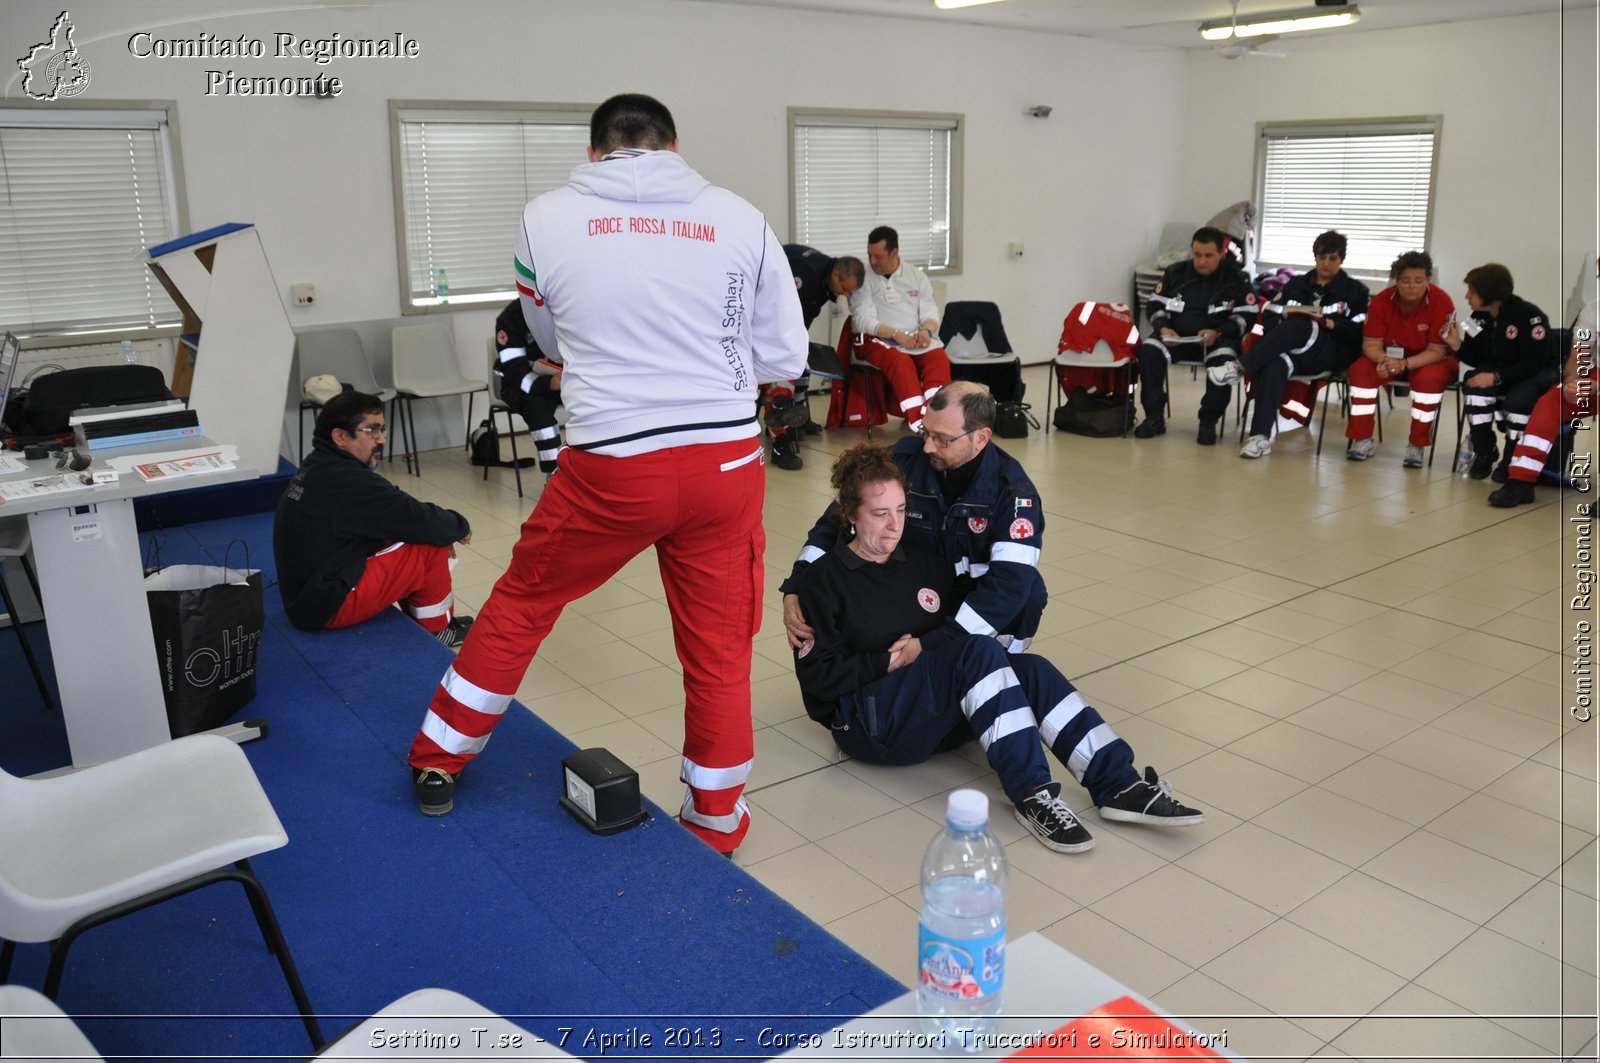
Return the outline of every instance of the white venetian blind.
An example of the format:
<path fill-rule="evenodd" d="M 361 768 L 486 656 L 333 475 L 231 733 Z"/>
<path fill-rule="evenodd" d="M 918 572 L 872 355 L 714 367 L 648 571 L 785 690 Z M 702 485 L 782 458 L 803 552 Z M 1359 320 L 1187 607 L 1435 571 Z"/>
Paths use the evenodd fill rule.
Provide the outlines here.
<path fill-rule="evenodd" d="M 146 248 L 179 236 L 176 198 L 169 170 L 168 125 L 164 111 L 35 110 L 25 113 L 0 109 L 0 327 L 23 334 L 63 333 L 151 327 L 176 323 L 181 315 L 146 265 Z"/>
<path fill-rule="evenodd" d="M 527 202 L 542 193 L 565 184 L 573 167 L 586 161 L 588 113 L 531 114 L 488 109 L 481 115 L 466 113 L 429 115 L 400 113 L 398 124 L 398 175 L 403 214 L 404 304 L 408 307 L 438 306 L 435 289 L 439 269 L 446 270 L 450 302 L 485 303 L 508 300 L 514 293 L 514 258 L 519 220 Z"/>
<path fill-rule="evenodd" d="M 1261 262 L 1308 267 L 1313 263 L 1312 243 L 1319 233 L 1334 228 L 1349 238 L 1346 269 L 1384 273 L 1399 253 L 1427 248 L 1437 125 L 1433 122 L 1359 125 L 1329 129 L 1262 129 Z"/>
<path fill-rule="evenodd" d="M 882 125 L 870 118 L 811 118 L 796 115 L 793 124 L 793 240 L 833 255 L 848 254 L 864 257 L 868 231 L 881 224 L 897 229 L 901 258 L 925 269 L 938 270 L 957 268 L 952 173 L 960 119 L 934 116 L 925 119 L 885 117 Z"/>

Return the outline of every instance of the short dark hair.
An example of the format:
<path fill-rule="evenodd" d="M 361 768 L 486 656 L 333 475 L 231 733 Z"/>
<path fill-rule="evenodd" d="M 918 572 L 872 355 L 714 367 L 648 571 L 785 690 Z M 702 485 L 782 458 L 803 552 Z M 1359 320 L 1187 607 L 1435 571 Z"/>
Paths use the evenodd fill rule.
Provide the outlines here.
<path fill-rule="evenodd" d="M 855 280 L 858 285 L 865 282 L 865 268 L 861 260 L 853 256 L 840 256 L 834 260 L 833 270 L 837 272 L 842 280 Z"/>
<path fill-rule="evenodd" d="M 887 251 L 894 251 L 898 249 L 898 232 L 893 228 L 886 225 L 881 225 L 872 229 L 868 236 L 868 243 L 869 247 L 873 244 L 881 242 L 885 243 Z"/>
<path fill-rule="evenodd" d="M 333 443 L 332 432 L 336 427 L 352 435 L 367 415 L 384 413 L 384 403 L 375 395 L 350 390 L 344 391 L 328 400 L 319 412 L 313 434 L 314 438 Z"/>
<path fill-rule="evenodd" d="M 1341 259 L 1345 258 L 1347 253 L 1347 238 L 1342 234 L 1334 230 L 1329 230 L 1316 237 L 1313 244 L 1314 257 L 1329 253 L 1337 253 Z"/>
<path fill-rule="evenodd" d="M 1426 252 L 1418 250 L 1403 253 L 1396 258 L 1391 265 L 1389 276 L 1391 281 L 1397 281 L 1401 273 L 1410 269 L 1422 269 L 1430 281 L 1433 277 L 1434 265 L 1430 255 Z"/>
<path fill-rule="evenodd" d="M 963 415 L 963 432 L 973 432 L 980 428 L 994 428 L 997 411 L 997 403 L 988 387 L 971 381 L 958 381 L 940 388 L 928 402 L 928 408 L 935 411 L 942 411 L 951 405 L 953 401 L 959 402 Z"/>
<path fill-rule="evenodd" d="M 1195 231 L 1191 239 L 1191 244 L 1200 243 L 1208 243 L 1217 247 L 1219 251 L 1225 250 L 1228 245 L 1229 237 L 1219 229 L 1211 226 L 1203 226 Z"/>
<path fill-rule="evenodd" d="M 624 148 L 651 150 L 665 149 L 678 138 L 673 118 L 667 107 L 649 95 L 633 93 L 614 95 L 597 107 L 590 120 L 590 145 L 597 153 L 604 154 Z"/>
<path fill-rule="evenodd" d="M 1501 302 L 1513 293 L 1514 285 L 1512 275 L 1507 267 L 1498 263 L 1488 263 L 1470 270 L 1463 279 L 1484 303 L 1496 303 Z"/>
<path fill-rule="evenodd" d="M 831 471 L 831 482 L 837 494 L 841 524 L 852 523 L 854 515 L 862 503 L 865 487 L 871 483 L 894 482 L 905 485 L 904 475 L 888 448 L 879 444 L 863 443 L 845 450 L 835 461 Z"/>

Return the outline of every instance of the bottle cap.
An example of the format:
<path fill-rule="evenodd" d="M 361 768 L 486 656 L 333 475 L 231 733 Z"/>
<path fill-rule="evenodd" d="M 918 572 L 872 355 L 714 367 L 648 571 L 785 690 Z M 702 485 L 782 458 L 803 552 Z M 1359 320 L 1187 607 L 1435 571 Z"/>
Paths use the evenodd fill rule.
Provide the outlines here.
<path fill-rule="evenodd" d="M 988 796 L 979 791 L 970 789 L 961 789 L 952 792 L 949 796 L 947 806 L 947 820 L 951 826 L 961 829 L 974 829 L 982 827 L 988 823 Z"/>

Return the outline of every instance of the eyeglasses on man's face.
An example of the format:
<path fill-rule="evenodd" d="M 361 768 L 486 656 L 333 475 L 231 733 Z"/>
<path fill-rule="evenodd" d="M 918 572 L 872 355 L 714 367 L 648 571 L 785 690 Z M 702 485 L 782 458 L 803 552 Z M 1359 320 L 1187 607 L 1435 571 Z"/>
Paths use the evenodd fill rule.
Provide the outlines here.
<path fill-rule="evenodd" d="M 940 449 L 947 449 L 960 440 L 975 433 L 979 429 L 973 429 L 955 436 L 946 436 L 923 428 L 918 430 L 918 435 L 925 440 L 932 442 L 934 446 Z"/>
<path fill-rule="evenodd" d="M 352 430 L 352 435 L 359 433 L 364 433 L 374 438 L 382 436 L 386 436 L 386 426 L 381 424 L 359 426 Z"/>

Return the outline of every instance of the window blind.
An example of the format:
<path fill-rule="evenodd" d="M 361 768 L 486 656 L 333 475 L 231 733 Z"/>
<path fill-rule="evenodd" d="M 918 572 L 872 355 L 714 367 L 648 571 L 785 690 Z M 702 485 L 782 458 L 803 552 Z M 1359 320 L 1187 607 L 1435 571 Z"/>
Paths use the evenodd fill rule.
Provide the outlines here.
<path fill-rule="evenodd" d="M 793 119 L 793 240 L 833 255 L 864 255 L 868 231 L 883 223 L 898 230 L 901 258 L 927 270 L 958 269 L 953 203 L 953 160 L 957 157 L 958 119 L 930 118 L 920 124 L 905 118 L 879 124 L 869 117 L 853 116 L 847 121 Z"/>
<path fill-rule="evenodd" d="M 1260 261 L 1307 267 L 1313 264 L 1312 243 L 1317 235 L 1332 228 L 1344 234 L 1350 243 L 1345 269 L 1385 273 L 1398 254 L 1427 247 L 1437 127 L 1432 124 L 1341 128 L 1330 131 L 1263 130 Z"/>
<path fill-rule="evenodd" d="M 487 110 L 483 115 L 400 116 L 399 182 L 404 221 L 403 238 L 406 284 L 404 300 L 408 307 L 437 306 L 436 283 L 439 269 L 446 270 L 450 302 L 506 302 L 514 294 L 513 260 L 518 225 L 525 204 L 540 194 L 565 184 L 573 167 L 585 161 L 589 134 L 587 115 L 568 114 L 553 118 Z"/>
<path fill-rule="evenodd" d="M 181 314 L 146 265 L 145 249 L 179 236 L 176 197 L 169 169 L 168 123 L 162 112 L 64 110 L 23 114 L 0 110 L 0 324 L 24 334 L 66 333 L 153 327 L 178 323 Z"/>

